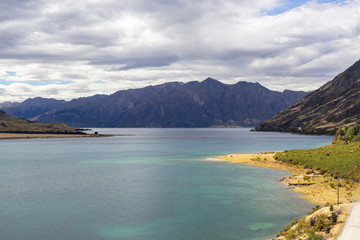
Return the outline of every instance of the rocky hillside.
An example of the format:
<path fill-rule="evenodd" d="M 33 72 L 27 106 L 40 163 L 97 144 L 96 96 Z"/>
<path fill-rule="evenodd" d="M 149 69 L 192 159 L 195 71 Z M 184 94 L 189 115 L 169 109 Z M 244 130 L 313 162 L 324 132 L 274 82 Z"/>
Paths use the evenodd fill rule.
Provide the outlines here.
<path fill-rule="evenodd" d="M 294 105 L 283 111 L 273 117 L 255 128 L 258 131 L 269 131 L 292 132 L 311 134 L 335 134 L 336 130 L 344 126 L 348 126 L 360 124 L 360 60 L 345 71 L 337 76 L 332 80 Z"/>
<path fill-rule="evenodd" d="M 70 127 L 65 124 L 59 123 L 55 124 L 49 123 L 44 123 L 34 122 L 26 120 L 16 117 L 8 115 L 4 112 L 0 110 L 0 133 L 40 133 L 63 134 L 82 134 L 73 128 Z"/>
<path fill-rule="evenodd" d="M 278 92 L 269 90 L 257 83 L 240 82 L 232 85 L 224 84 L 212 78 L 209 78 L 201 82 L 194 81 L 185 84 L 176 82 L 136 89 L 119 91 L 111 95 L 105 95 L 74 99 L 55 111 L 40 116 L 38 120 L 44 122 L 63 122 L 75 127 L 200 127 L 223 126 L 254 126 L 267 119 L 301 99 L 307 93 L 290 91 Z"/>

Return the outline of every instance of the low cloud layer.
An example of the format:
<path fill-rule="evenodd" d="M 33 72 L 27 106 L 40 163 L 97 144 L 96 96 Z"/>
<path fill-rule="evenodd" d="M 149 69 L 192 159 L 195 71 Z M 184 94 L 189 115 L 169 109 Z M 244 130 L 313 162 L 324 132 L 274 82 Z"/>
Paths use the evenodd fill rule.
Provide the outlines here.
<path fill-rule="evenodd" d="M 35 0 L 2 0 L 0 4 L 0 8 L 7 10 L 0 13 L 0 101 L 19 101 L 36 96 L 66 99 L 104 93 L 108 94 L 121 89 L 135 88 L 172 81 L 186 81 L 202 80 L 209 76 L 226 83 L 234 83 L 238 81 L 258 82 L 271 89 L 313 90 L 328 81 L 360 58 L 360 0 L 336 1 L 255 0 L 251 1 L 243 0 L 177 0 L 173 1 L 157 0 L 149 1 L 145 0 L 121 1 L 109 0 L 49 1 Z"/>

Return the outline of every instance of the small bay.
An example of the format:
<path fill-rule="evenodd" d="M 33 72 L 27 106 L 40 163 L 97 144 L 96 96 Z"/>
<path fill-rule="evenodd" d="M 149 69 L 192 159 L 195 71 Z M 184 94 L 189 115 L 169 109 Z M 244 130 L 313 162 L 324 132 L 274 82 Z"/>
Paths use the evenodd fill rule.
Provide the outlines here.
<path fill-rule="evenodd" d="M 332 138 L 325 136 L 309 136 L 280 133 L 251 132 L 246 128 L 196 128 L 192 129 L 93 129 L 99 133 L 122 134 L 132 135 L 101 138 L 0 140 L 0 239 L 29 240 L 62 240 L 66 239 L 89 240 L 105 239 L 138 240 L 182 240 L 195 239 L 218 240 L 250 240 L 271 238 L 294 218 L 302 216 L 312 208 L 312 204 L 276 180 L 290 173 L 281 171 L 221 162 L 205 161 L 206 158 L 233 153 L 252 153 L 293 149 L 318 147 L 331 143 Z"/>

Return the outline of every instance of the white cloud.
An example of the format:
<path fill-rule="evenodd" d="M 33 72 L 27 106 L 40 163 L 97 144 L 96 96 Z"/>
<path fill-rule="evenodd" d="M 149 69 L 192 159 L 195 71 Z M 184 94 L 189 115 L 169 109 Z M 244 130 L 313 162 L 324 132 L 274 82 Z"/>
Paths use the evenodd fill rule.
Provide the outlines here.
<path fill-rule="evenodd" d="M 0 8 L 9 10 L 0 14 L 0 79 L 6 71 L 16 72 L 16 76 L 8 77 L 6 85 L 0 81 L 0 89 L 5 89 L 0 96 L 0 102 L 10 100 L 21 100 L 37 96 L 65 99 L 102 93 L 111 93 L 121 89 L 140 87 L 171 81 L 186 81 L 201 80 L 210 76 L 228 83 L 234 83 L 239 80 L 258 82 L 267 87 L 279 90 L 287 89 L 312 90 L 329 80 L 359 59 L 360 51 L 360 1 L 354 0 L 331 3 L 323 3 L 312 1 L 293 9 L 289 9 L 277 15 L 265 15 L 266 12 L 289 5 L 290 0 L 252 1 L 221 0 L 201 1 L 182 0 L 172 1 L 156 0 L 152 1 L 138 0 L 130 1 L 98 0 L 60 1 L 7 1 L 0 2 Z"/>

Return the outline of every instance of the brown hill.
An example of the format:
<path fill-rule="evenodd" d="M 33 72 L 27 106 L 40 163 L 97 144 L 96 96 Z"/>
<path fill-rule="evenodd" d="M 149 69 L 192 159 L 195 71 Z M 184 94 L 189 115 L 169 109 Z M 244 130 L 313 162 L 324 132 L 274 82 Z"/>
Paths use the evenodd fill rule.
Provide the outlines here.
<path fill-rule="evenodd" d="M 0 110 L 0 133 L 45 133 L 50 134 L 48 133 L 55 134 L 81 134 L 77 130 L 65 124 L 61 123 L 55 123 L 57 124 L 49 123 L 44 123 L 34 122 L 26 120 L 16 117 L 8 115 L 4 112 Z"/>
<path fill-rule="evenodd" d="M 268 131 L 291 132 L 310 134 L 335 134 L 337 129 L 346 126 L 360 124 L 360 59 L 349 68 L 324 85 L 314 92 L 308 95 L 294 105 L 279 113 L 270 119 L 259 125 L 254 129 L 258 131 Z"/>

